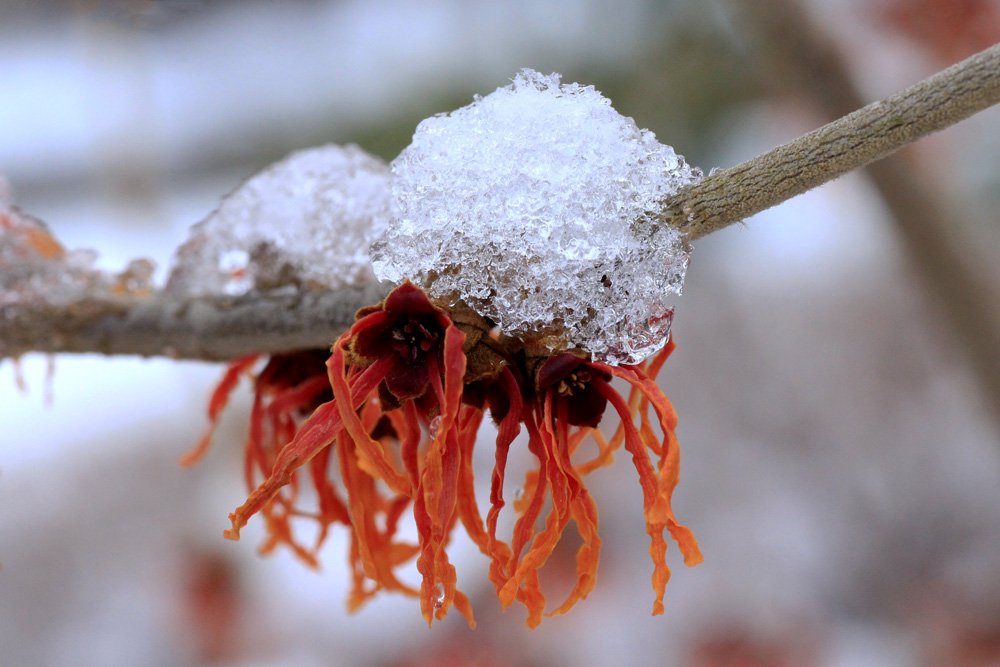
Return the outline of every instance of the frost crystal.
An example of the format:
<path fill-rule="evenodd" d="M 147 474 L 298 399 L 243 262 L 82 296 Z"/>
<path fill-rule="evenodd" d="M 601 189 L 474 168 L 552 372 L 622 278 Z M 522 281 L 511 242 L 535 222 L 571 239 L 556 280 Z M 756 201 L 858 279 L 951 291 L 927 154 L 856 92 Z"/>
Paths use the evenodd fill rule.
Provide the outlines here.
<path fill-rule="evenodd" d="M 298 289 L 332 288 L 374 280 L 368 256 L 369 243 L 388 223 L 390 170 L 384 162 L 354 146 L 329 145 L 297 152 L 253 176 L 225 198 L 215 212 L 192 228 L 189 240 L 177 250 L 166 291 L 187 296 L 218 294 L 242 295 L 252 290 L 262 291 L 292 286 Z"/>
<path fill-rule="evenodd" d="M 512 84 L 449 114 L 427 119 L 418 126 L 411 145 L 393 162 L 392 223 L 371 248 L 376 276 L 398 283 L 407 278 L 423 284 L 433 296 L 451 302 L 462 300 L 508 332 L 557 349 L 577 346 L 610 363 L 636 363 L 666 344 L 673 316 L 666 299 L 680 292 L 688 260 L 687 247 L 677 230 L 651 223 L 663 200 L 703 175 L 648 132 L 616 112 L 594 87 L 560 83 L 560 77 L 522 69 Z"/>

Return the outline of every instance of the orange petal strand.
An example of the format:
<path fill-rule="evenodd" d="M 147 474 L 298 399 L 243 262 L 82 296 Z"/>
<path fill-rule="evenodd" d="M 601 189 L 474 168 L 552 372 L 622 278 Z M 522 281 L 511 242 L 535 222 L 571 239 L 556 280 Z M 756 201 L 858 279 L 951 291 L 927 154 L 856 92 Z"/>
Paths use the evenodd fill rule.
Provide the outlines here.
<path fill-rule="evenodd" d="M 312 552 L 299 543 L 293 536 L 291 524 L 286 513 L 279 515 L 269 516 L 267 520 L 267 531 L 268 537 L 259 550 L 261 554 L 269 553 L 280 544 L 284 544 L 289 548 L 308 566 L 314 569 L 319 569 L 319 563 Z"/>
<path fill-rule="evenodd" d="M 527 581 L 528 575 L 535 575 L 536 571 L 544 564 L 551 554 L 568 522 L 568 515 L 563 515 L 558 509 L 552 508 L 546 518 L 544 530 L 534 537 L 531 547 L 519 561 L 512 575 L 504 585 L 500 593 L 501 604 L 505 607 L 509 605 L 516 595 L 520 586 Z M 538 612 L 544 611 L 544 605 Z M 534 594 L 531 599 L 538 599 Z"/>
<path fill-rule="evenodd" d="M 598 534 L 598 515 L 596 503 L 586 490 L 572 503 L 572 515 L 583 543 L 576 554 L 577 583 L 565 602 L 558 608 L 548 614 L 549 616 L 565 613 L 579 601 L 586 598 L 595 586 L 602 542 Z"/>
<path fill-rule="evenodd" d="M 366 505 L 365 491 L 362 487 L 366 476 L 357 468 L 354 444 L 348 435 L 340 439 L 338 454 L 341 476 L 347 491 L 348 504 L 354 536 L 359 552 L 360 562 L 367 577 L 379 584 L 380 576 L 378 563 L 373 553 L 369 533 L 374 523 L 369 510 L 373 509 Z"/>
<path fill-rule="evenodd" d="M 702 562 L 703 558 L 696 540 L 690 530 L 677 522 L 671 507 L 672 494 L 679 480 L 680 462 L 680 451 L 675 431 L 677 420 L 676 413 L 669 400 L 650 378 L 633 367 L 619 367 L 614 374 L 625 379 L 640 389 L 645 399 L 652 404 L 658 416 L 664 434 L 659 471 L 659 494 L 666 502 L 666 519 L 668 529 L 682 551 L 686 565 L 693 566 Z M 674 349 L 669 345 L 654 361 L 664 358 Z"/>
<path fill-rule="evenodd" d="M 373 440 L 365 428 L 356 412 L 355 397 L 360 397 L 364 388 L 356 386 L 352 389 L 348 384 L 344 366 L 344 353 L 341 345 L 335 345 L 328 365 L 330 370 L 329 376 L 336 403 L 339 407 L 344 427 L 358 445 L 359 452 L 371 463 L 377 476 L 386 482 L 392 490 L 398 493 L 410 493 L 409 481 L 393 464 L 386 456 L 379 443 Z M 394 360 L 387 356 L 380 359 L 365 371 L 364 376 L 370 372 L 372 377 L 383 376 L 389 370 Z M 362 384 L 360 379 L 356 384 Z"/>
<path fill-rule="evenodd" d="M 403 407 L 405 418 L 402 424 L 403 428 L 402 432 L 397 429 L 397 433 L 401 436 L 400 453 L 404 468 L 409 476 L 411 483 L 413 497 L 417 498 L 419 483 L 419 447 L 422 436 L 417 409 L 413 401 L 407 401 Z"/>
<path fill-rule="evenodd" d="M 659 615 L 664 613 L 664 606 L 663 602 L 666 586 L 671 576 L 671 572 L 665 561 L 667 545 L 663 535 L 664 524 L 653 524 L 647 523 L 647 533 L 651 538 L 649 553 L 654 565 L 654 570 L 651 580 L 655 595 L 652 615 Z"/>
<path fill-rule="evenodd" d="M 303 425 L 292 441 L 282 448 L 275 461 L 274 467 L 269 477 L 251 493 L 247 501 L 229 516 L 233 527 L 223 533 L 227 539 L 238 540 L 240 530 L 251 516 L 257 512 L 278 493 L 280 489 L 291 481 L 291 473 L 300 466 L 305 464 L 323 448 L 331 444 L 343 428 L 336 402 L 332 401 L 319 407 Z"/>
<path fill-rule="evenodd" d="M 436 581 L 434 606 L 436 619 L 440 621 L 444 619 L 454 602 L 457 592 L 457 574 L 455 568 L 449 561 L 443 543 L 435 546 L 434 577 Z M 470 624 L 474 625 L 474 621 L 470 621 Z"/>
<path fill-rule="evenodd" d="M 525 491 L 529 489 L 534 489 L 538 482 L 540 469 L 530 469 L 525 474 L 525 479 L 518 491 L 519 497 L 515 498 L 512 504 L 515 511 L 518 515 L 523 515 L 528 509 L 533 499 L 533 495 Z"/>
<path fill-rule="evenodd" d="M 519 591 L 518 600 L 524 604 L 528 611 L 528 617 L 526 621 L 527 626 L 532 629 L 538 627 L 542 620 L 546 601 L 544 596 L 541 592 L 538 577 L 537 569 L 533 569 L 527 572 L 524 584 L 524 588 Z"/>
<path fill-rule="evenodd" d="M 466 365 L 466 358 L 462 351 L 465 335 L 456 327 L 450 326 L 445 330 L 444 353 L 444 399 L 439 407 L 441 419 L 434 437 L 436 444 L 439 440 L 443 446 L 442 470 L 443 474 L 439 509 L 441 523 L 446 524 L 452 519 L 455 509 L 461 452 L 458 437 L 458 415 L 460 411 Z M 440 380 L 435 357 L 430 356 L 430 377 L 437 393 Z"/>
<path fill-rule="evenodd" d="M 565 477 L 559 469 L 553 449 L 551 432 L 543 428 L 540 432 L 529 418 L 526 422 L 530 435 L 529 448 L 540 460 L 539 483 L 528 512 L 518 520 L 515 531 L 511 564 L 508 568 L 511 575 L 501 591 L 501 604 L 505 606 L 513 600 L 522 583 L 529 587 L 532 581 L 538 582 L 535 570 L 541 567 L 552 553 L 569 519 L 567 508 L 568 493 Z M 552 488 L 552 508 L 546 518 L 544 530 L 535 535 L 530 550 L 515 563 L 528 532 L 522 524 L 529 520 L 533 532 L 534 523 L 540 511 L 546 484 Z M 544 598 L 539 591 L 526 591 L 527 598 L 535 604 L 542 600 L 543 608 L 529 607 L 529 612 L 541 614 L 544 609 Z M 528 579 L 529 574 L 534 578 Z"/>
<path fill-rule="evenodd" d="M 275 395 L 268 406 L 268 411 L 274 413 L 287 413 L 309 403 L 322 391 L 329 387 L 328 378 L 324 375 L 309 378 L 291 389 L 287 389 Z"/>
<path fill-rule="evenodd" d="M 347 610 L 352 613 L 356 611 L 371 597 L 377 593 L 378 588 L 365 586 L 369 581 L 365 575 L 360 555 L 360 550 L 356 536 L 352 529 L 352 536 L 349 557 L 352 585 L 347 601 Z"/>
<path fill-rule="evenodd" d="M 445 550 L 450 529 L 458 518 L 455 510 L 461 457 L 456 424 L 461 402 L 466 361 L 461 349 L 465 334 L 453 326 L 448 326 L 445 331 L 443 358 L 444 362 L 444 384 L 436 357 L 428 356 L 428 376 L 438 403 L 439 421 L 424 458 L 419 486 L 414 495 L 414 511 L 421 540 L 421 553 L 417 560 L 418 571 L 422 574 L 421 603 L 424 618 L 431 624 L 434 616 L 441 620 L 455 601 L 457 577 Z"/>
<path fill-rule="evenodd" d="M 400 550 L 396 546 L 404 546 L 405 558 L 413 552 L 404 545 L 393 545 L 388 531 L 383 532 L 378 528 L 377 516 L 385 511 L 385 500 L 381 495 L 373 478 L 363 472 L 357 464 L 358 460 L 356 449 L 350 437 L 345 435 L 338 450 L 342 478 L 347 489 L 349 511 L 360 562 L 366 575 L 380 588 L 416 595 L 416 591 L 399 581 L 392 570 L 401 562 Z"/>
<path fill-rule="evenodd" d="M 325 538 L 328 525 L 332 523 L 342 523 L 350 526 L 350 520 L 347 508 L 336 488 L 327 477 L 331 448 L 327 447 L 320 451 L 310 462 L 310 473 L 318 498 L 321 534 L 317 539 L 316 550 L 321 546 Z"/>
<path fill-rule="evenodd" d="M 463 409 L 462 425 L 459 431 L 459 445 L 461 458 L 459 468 L 456 510 L 467 533 L 483 554 L 490 556 L 489 539 L 479 509 L 475 494 L 475 484 L 473 464 L 473 453 L 477 432 L 483 416 L 482 411 L 466 405 Z"/>
<path fill-rule="evenodd" d="M 666 395 L 660 390 L 651 376 L 646 374 L 640 367 L 630 366 L 611 367 L 604 364 L 595 362 L 592 366 L 621 378 L 628 382 L 640 391 L 643 397 L 652 403 L 664 428 L 669 431 L 675 431 L 678 421 L 676 412 Z"/>
<path fill-rule="evenodd" d="M 679 448 L 676 438 L 670 431 L 664 445 L 664 451 L 665 455 L 661 462 L 660 472 L 662 493 L 666 493 L 668 497 L 668 521 L 667 526 L 671 535 L 678 545 L 684 557 L 685 565 L 692 567 L 703 562 L 703 557 L 696 539 L 690 529 L 678 523 L 670 506 L 670 497 L 679 480 L 680 461 Z"/>
<path fill-rule="evenodd" d="M 638 432 L 632 423 L 629 409 L 622 397 L 600 378 L 595 378 L 591 381 L 609 401 L 620 415 L 625 431 L 625 447 L 632 455 L 634 464 L 639 475 L 644 498 L 644 512 L 646 520 L 646 529 L 651 539 L 649 552 L 654 564 L 652 579 L 655 596 L 653 615 L 663 613 L 663 599 L 666 584 L 670 576 L 670 570 L 665 561 L 666 543 L 663 537 L 663 532 L 667 525 L 667 517 L 669 513 L 669 501 L 660 495 L 657 477 Z"/>
<path fill-rule="evenodd" d="M 565 402 L 559 402 L 557 418 L 550 432 L 554 446 L 553 453 L 560 472 L 565 476 L 570 493 L 568 512 L 576 523 L 578 532 L 583 542 L 577 553 L 577 581 L 566 602 L 548 615 L 565 613 L 578 601 L 587 597 L 595 585 L 597 568 L 599 562 L 601 542 L 597 532 L 598 520 L 597 507 L 576 470 L 570 461 L 570 449 L 572 445 L 568 436 L 567 406 Z M 551 418 L 552 398 L 550 392 L 546 398 L 546 422 Z M 546 425 L 545 430 L 551 429 Z"/>
<path fill-rule="evenodd" d="M 511 555 L 506 568 L 508 580 L 500 594 L 501 606 L 505 608 L 514 602 L 517 586 L 511 586 L 511 580 L 518 568 L 521 551 L 534 534 L 534 527 L 544 505 L 548 485 L 547 460 L 531 410 L 523 411 L 523 419 L 529 433 L 528 450 L 539 459 L 540 465 L 530 497 L 524 513 L 518 519 L 514 528 L 511 544 Z"/>
<path fill-rule="evenodd" d="M 456 591 L 455 595 L 454 606 L 466 619 L 471 629 L 475 629 L 476 626 L 470 601 L 466 595 L 460 591 Z"/>
<path fill-rule="evenodd" d="M 505 568 L 511 557 L 511 548 L 496 537 L 497 523 L 500 512 L 505 505 L 503 497 L 503 487 L 507 460 L 511 444 L 520 432 L 520 423 L 523 406 L 520 390 L 510 369 L 505 367 L 500 376 L 500 382 L 510 401 L 508 412 L 501 421 L 497 433 L 495 453 L 495 465 L 491 480 L 490 509 L 487 516 L 488 550 L 491 560 L 488 578 L 495 584 L 498 595 L 508 577 Z"/>
<path fill-rule="evenodd" d="M 649 403 L 647 398 L 643 397 L 639 407 L 640 423 L 639 431 L 644 444 L 654 454 L 662 459 L 664 452 L 664 447 L 658 439 L 652 427 L 649 417 Z M 666 434 L 672 434 L 672 431 L 667 431 Z M 661 485 L 663 480 L 661 476 Z"/>
<path fill-rule="evenodd" d="M 203 457 L 210 445 L 221 412 L 227 404 L 230 396 L 239 381 L 240 375 L 247 371 L 258 359 L 259 355 L 250 355 L 237 360 L 228 366 L 222 378 L 214 391 L 209 403 L 208 414 L 210 425 L 205 434 L 196 446 L 179 459 L 180 466 L 187 467 L 192 465 Z"/>
<path fill-rule="evenodd" d="M 247 441 L 245 446 L 244 467 L 245 482 L 250 492 L 258 485 L 255 479 L 255 470 L 259 470 L 266 479 L 273 466 L 273 460 L 274 452 L 265 451 L 263 443 L 263 431 L 264 409 L 262 403 L 262 397 L 258 391 L 254 397 L 251 413 L 250 424 Z"/>
<path fill-rule="evenodd" d="M 644 500 L 644 512 L 648 522 L 665 523 L 668 509 L 666 498 L 660 496 L 659 479 L 640 436 L 632 422 L 630 411 L 623 398 L 606 382 L 600 378 L 594 378 L 590 381 L 608 400 L 618 412 L 625 430 L 625 448 L 632 455 L 633 463 L 638 473 Z"/>

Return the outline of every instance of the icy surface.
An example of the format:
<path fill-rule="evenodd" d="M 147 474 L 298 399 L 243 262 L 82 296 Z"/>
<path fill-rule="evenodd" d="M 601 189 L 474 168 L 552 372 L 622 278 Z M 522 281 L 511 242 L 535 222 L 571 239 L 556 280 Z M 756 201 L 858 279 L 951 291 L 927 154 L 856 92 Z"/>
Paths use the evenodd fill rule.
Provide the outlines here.
<path fill-rule="evenodd" d="M 660 201 L 703 175 L 648 132 L 616 112 L 594 87 L 560 83 L 559 77 L 522 69 L 512 84 L 449 114 L 427 119 L 418 126 L 412 143 L 393 163 L 393 222 L 371 249 L 376 276 L 398 283 L 406 277 L 423 284 L 436 297 L 450 301 L 463 300 L 509 333 L 538 340 L 552 349 L 578 346 L 611 363 L 637 363 L 666 343 L 673 314 L 667 300 L 680 292 L 688 260 L 687 247 L 676 230 L 650 223 Z"/>
<path fill-rule="evenodd" d="M 176 295 L 195 296 L 222 293 L 236 295 L 293 286 L 298 289 L 332 288 L 374 280 L 367 251 L 374 236 L 384 228 L 388 221 L 390 169 L 384 162 L 354 146 L 329 145 L 297 152 L 251 177 L 223 200 L 218 209 L 192 228 L 189 240 L 177 250 L 166 290 Z"/>
<path fill-rule="evenodd" d="M 144 295 L 150 291 L 154 264 L 144 259 L 133 260 L 121 274 L 112 274 L 93 268 L 98 254 L 92 250 L 67 250 L 49 231 L 44 223 L 22 212 L 14 205 L 12 188 L 4 178 L 0 176 L 0 306 L 63 305 L 86 299 L 103 299 Z"/>

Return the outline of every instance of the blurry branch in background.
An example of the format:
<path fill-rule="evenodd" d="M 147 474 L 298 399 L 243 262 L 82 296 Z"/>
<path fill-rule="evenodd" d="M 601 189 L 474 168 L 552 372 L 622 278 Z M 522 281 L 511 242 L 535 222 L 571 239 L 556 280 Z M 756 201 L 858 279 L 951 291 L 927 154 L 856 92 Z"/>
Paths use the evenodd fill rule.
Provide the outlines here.
<path fill-rule="evenodd" d="M 918 137 L 940 129 L 996 103 L 1000 97 L 1000 43 L 904 91 L 857 111 L 770 153 L 727 171 L 740 183 L 721 190 L 728 199 L 736 194 L 764 204 L 753 212 L 769 207 L 768 198 L 808 189 L 818 177 L 821 182 L 883 156 Z M 996 298 L 976 270 L 974 259 L 959 251 L 957 238 L 963 228 L 955 206 L 948 206 L 946 194 L 925 179 L 903 157 L 897 156 L 867 166 L 866 172 L 884 202 L 911 265 L 966 354 L 996 423 L 1000 427 L 1000 321 L 997 317 Z M 813 24 L 798 0 L 759 0 L 753 4 L 730 0 L 735 14 L 750 26 L 762 70 L 770 82 L 806 96 L 831 118 L 842 116 L 864 103 L 832 38 Z M 767 185 L 745 175 L 755 170 L 744 165 L 766 161 L 773 175 L 787 174 L 769 193 L 754 190 Z M 774 154 L 787 149 L 793 154 L 808 150 L 807 159 L 795 165 Z M 712 218 L 705 218 L 696 236 L 712 230 Z"/>
<path fill-rule="evenodd" d="M 149 297 L 87 302 L 60 306 L 0 306 L 0 359 L 32 352 L 154 356 L 219 361 L 254 353 L 269 354 L 328 346 L 352 323 L 355 310 L 378 301 L 387 291 L 376 285 L 279 296 L 259 294 L 242 297 L 177 301 L 161 293 Z M 908 89 L 866 107 L 757 158 L 716 173 L 687 188 L 666 204 L 663 223 L 677 226 L 694 239 L 723 228 L 878 159 L 927 134 L 940 130 L 1000 101 L 1000 48 L 998 44 Z M 808 42 L 786 58 L 795 61 L 823 41 L 802 35 L 800 39 Z M 857 94 L 836 100 L 852 109 L 862 106 Z M 906 215 L 913 226 L 934 228 L 922 216 Z M 787 3 L 773 0 L 751 4 L 755 8 L 776 8 Z M 943 247 L 933 234 L 926 250 L 936 252 Z M 996 399 L 1000 414 L 1000 372 L 997 368 Z M 942 283 L 952 296 L 967 290 Z M 892 182 L 896 170 L 887 168 L 886 182 Z M 838 75 L 852 92 L 846 75 Z M 907 182 L 892 188 L 909 188 Z"/>

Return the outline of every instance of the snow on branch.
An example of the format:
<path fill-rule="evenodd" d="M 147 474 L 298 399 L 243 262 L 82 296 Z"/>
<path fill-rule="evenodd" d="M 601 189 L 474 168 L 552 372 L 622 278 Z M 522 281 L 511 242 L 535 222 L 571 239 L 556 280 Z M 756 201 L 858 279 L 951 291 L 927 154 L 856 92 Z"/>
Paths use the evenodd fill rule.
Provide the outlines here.
<path fill-rule="evenodd" d="M 0 359 L 32 352 L 157 356 L 218 361 L 258 353 L 265 354 L 326 347 L 350 325 L 357 309 L 377 302 L 389 289 L 372 283 L 331 289 L 303 289 L 273 293 L 256 291 L 234 296 L 171 294 L 169 290 L 144 297 L 130 292 L 83 298 L 69 303 L 0 301 Z M 1000 45 L 996 45 L 903 91 L 868 106 L 749 161 L 715 173 L 683 189 L 664 203 L 660 223 L 679 228 L 691 241 L 725 227 L 890 154 L 909 143 L 966 118 L 1000 101 Z"/>

